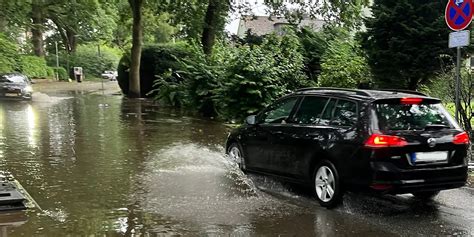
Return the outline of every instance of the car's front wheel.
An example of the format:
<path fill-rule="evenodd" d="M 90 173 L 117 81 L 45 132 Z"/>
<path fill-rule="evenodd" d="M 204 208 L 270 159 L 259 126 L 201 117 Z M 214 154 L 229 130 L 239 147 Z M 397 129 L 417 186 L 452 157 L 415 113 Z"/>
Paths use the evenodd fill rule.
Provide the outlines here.
<path fill-rule="evenodd" d="M 232 143 L 229 147 L 227 151 L 227 153 L 229 157 L 233 162 L 237 163 L 240 169 L 245 170 L 245 160 L 243 156 L 243 153 L 240 147 L 237 143 Z"/>
<path fill-rule="evenodd" d="M 341 203 L 342 199 L 343 193 L 340 182 L 339 174 L 333 163 L 327 160 L 324 160 L 316 166 L 314 173 L 314 185 L 315 193 L 316 197 L 320 204 L 320 205 L 328 208 L 332 208 L 336 206 Z"/>

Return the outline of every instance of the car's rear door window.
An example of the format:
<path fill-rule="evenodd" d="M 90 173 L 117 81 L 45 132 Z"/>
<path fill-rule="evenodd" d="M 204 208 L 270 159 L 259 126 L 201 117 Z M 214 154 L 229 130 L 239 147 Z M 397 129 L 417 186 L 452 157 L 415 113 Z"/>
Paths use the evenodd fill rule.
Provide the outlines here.
<path fill-rule="evenodd" d="M 294 122 L 300 124 L 318 124 L 319 120 L 326 105 L 329 99 L 327 98 L 311 96 L 306 96 L 301 103 L 299 108 L 294 117 Z"/>
<path fill-rule="evenodd" d="M 286 123 L 298 99 L 297 97 L 292 97 L 290 98 L 282 99 L 269 107 L 264 111 L 260 120 L 263 123 Z"/>
<path fill-rule="evenodd" d="M 441 128 L 453 128 L 454 126 L 452 122 L 450 116 L 442 106 L 440 103 L 418 104 L 411 104 L 389 103 L 376 103 L 375 108 L 378 121 L 379 129 L 383 131 L 404 130 L 425 130 L 432 127 Z"/>
<path fill-rule="evenodd" d="M 331 120 L 333 113 L 337 100 L 337 99 L 332 98 L 327 104 L 326 106 L 319 122 L 320 125 L 326 125 L 324 126 L 330 125 Z"/>
<path fill-rule="evenodd" d="M 333 118 L 330 124 L 336 126 L 347 127 L 351 127 L 356 124 L 358 116 L 357 111 L 357 105 L 355 102 L 347 100 L 343 100 L 339 99 L 337 102 L 335 109 Z"/>

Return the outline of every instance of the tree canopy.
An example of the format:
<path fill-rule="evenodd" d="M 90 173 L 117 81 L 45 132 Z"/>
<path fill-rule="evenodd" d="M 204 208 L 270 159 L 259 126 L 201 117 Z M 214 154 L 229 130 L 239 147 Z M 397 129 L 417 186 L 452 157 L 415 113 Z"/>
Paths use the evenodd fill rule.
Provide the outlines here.
<path fill-rule="evenodd" d="M 444 21 L 445 1 L 438 0 L 434 1 L 412 0 L 375 0 L 372 9 L 373 16 L 366 20 L 367 32 L 363 34 L 364 41 L 363 45 L 368 55 L 368 62 L 379 87 L 388 88 L 417 89 L 421 83 L 425 83 L 431 78 L 442 70 L 443 56 L 452 54 L 452 50 L 447 48 L 449 31 Z"/>

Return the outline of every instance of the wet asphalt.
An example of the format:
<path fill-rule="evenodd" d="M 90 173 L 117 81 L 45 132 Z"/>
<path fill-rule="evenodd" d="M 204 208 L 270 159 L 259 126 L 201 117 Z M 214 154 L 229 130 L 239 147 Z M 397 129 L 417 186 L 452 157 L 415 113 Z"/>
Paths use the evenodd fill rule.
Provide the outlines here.
<path fill-rule="evenodd" d="M 219 122 L 197 117 L 184 111 L 164 108 L 151 101 L 124 99 L 121 95 L 94 90 L 92 84 L 88 90 L 73 90 L 60 84 L 53 90 L 47 90 L 48 85 L 41 85 L 32 102 L 0 101 L 0 169 L 11 172 L 33 197 L 41 207 L 21 212 L 0 213 L 0 236 L 363 236 L 474 235 L 474 188 L 468 186 L 458 189 L 443 191 L 432 202 L 422 203 L 410 195 L 380 196 L 357 193 L 346 193 L 342 206 L 330 210 L 320 207 L 307 190 L 265 176 L 243 173 L 224 156 L 223 144 L 230 128 Z M 116 89 L 112 84 L 107 84 L 109 92 Z"/>

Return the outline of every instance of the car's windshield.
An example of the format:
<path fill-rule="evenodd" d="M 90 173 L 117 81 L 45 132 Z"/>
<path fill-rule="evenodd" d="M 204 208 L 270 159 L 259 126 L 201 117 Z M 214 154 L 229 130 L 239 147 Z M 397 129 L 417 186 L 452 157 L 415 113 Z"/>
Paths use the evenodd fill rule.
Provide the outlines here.
<path fill-rule="evenodd" d="M 26 83 L 26 78 L 24 76 L 20 75 L 1 75 L 0 78 L 0 82 L 20 83 Z"/>
<path fill-rule="evenodd" d="M 454 125 L 450 116 L 442 106 L 441 104 L 375 104 L 376 112 L 378 120 L 379 129 L 383 131 L 402 130 L 425 130 L 427 127 L 436 126 L 440 128 L 454 128 Z"/>

